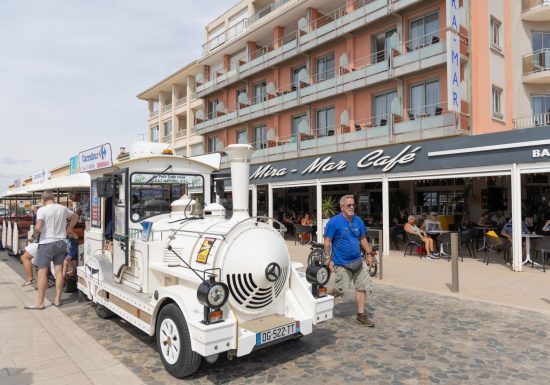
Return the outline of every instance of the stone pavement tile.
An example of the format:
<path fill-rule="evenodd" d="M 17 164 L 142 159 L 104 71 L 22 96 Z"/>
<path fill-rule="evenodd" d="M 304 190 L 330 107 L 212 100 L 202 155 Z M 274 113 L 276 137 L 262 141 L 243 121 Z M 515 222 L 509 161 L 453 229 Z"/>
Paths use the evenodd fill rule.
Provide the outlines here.
<path fill-rule="evenodd" d="M 85 374 L 81 372 L 76 373 L 68 374 L 57 378 L 33 383 L 33 385 L 93 385 Z M 104 384 L 107 385 L 109 384 Z"/>
<path fill-rule="evenodd" d="M 115 365 L 119 361 L 114 359 L 112 355 L 100 346 L 89 345 L 89 346 L 84 347 L 69 342 L 62 345 L 64 351 L 74 362 L 76 366 L 78 366 L 81 371 L 86 372 L 94 370 L 102 369 L 109 366 Z"/>
<path fill-rule="evenodd" d="M 136 376 L 125 366 L 118 362 L 117 364 L 108 368 L 98 370 L 94 370 L 85 372 L 86 375 L 94 385 L 113 384 L 136 385 L 140 385 L 144 383 Z"/>
<path fill-rule="evenodd" d="M 52 349 L 51 347 L 46 350 L 36 349 L 34 347 L 24 352 L 12 355 L 12 359 L 14 363 L 16 368 L 22 368 L 29 367 L 30 364 L 33 367 L 41 367 L 42 365 L 46 365 L 52 360 L 61 358 L 66 359 L 68 358 L 66 352 L 61 349 Z"/>
<path fill-rule="evenodd" d="M 65 356 L 63 357 L 55 358 L 44 362 L 36 363 L 28 362 L 27 367 L 21 368 L 28 372 L 33 372 L 33 380 L 36 382 L 53 380 L 67 375 L 81 372 L 79 368 L 74 363 L 70 358 Z"/>

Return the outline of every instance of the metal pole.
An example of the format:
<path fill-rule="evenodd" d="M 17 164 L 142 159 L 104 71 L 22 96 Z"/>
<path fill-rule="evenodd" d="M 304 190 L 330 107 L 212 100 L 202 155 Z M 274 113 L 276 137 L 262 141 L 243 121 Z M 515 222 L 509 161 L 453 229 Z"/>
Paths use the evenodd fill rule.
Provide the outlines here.
<path fill-rule="evenodd" d="M 455 292 L 459 292 L 459 282 L 458 259 L 458 232 L 451 232 L 451 251 L 452 273 L 452 282 L 451 291 L 457 293 Z"/>
<path fill-rule="evenodd" d="M 381 281 L 383 278 L 383 265 L 384 253 L 380 252 L 378 254 L 379 259 L 378 270 L 378 277 Z M 385 237 L 381 235 L 383 235 L 384 234 L 379 234 L 379 250 L 384 250 L 383 245 L 384 247 Z M 381 233 L 385 233 L 382 230 Z"/>

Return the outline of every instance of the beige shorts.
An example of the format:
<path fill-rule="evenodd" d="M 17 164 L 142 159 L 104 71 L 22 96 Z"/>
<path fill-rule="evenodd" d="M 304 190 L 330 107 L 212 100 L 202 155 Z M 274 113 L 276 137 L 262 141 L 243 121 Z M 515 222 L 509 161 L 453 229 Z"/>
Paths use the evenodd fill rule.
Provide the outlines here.
<path fill-rule="evenodd" d="M 335 280 L 334 285 L 336 290 L 343 296 L 349 287 L 352 280 L 353 281 L 356 291 L 366 291 L 370 284 L 371 277 L 364 263 L 361 268 L 353 272 L 341 266 L 335 266 L 334 268 Z"/>

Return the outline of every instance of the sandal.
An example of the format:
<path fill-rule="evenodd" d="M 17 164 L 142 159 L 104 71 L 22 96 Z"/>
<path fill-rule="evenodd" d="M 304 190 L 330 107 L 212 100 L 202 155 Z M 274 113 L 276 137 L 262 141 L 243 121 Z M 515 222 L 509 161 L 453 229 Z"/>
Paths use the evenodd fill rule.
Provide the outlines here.
<path fill-rule="evenodd" d="M 30 280 L 27 280 L 20 286 L 23 287 L 29 286 L 35 283 L 35 279 L 34 278 Z"/>

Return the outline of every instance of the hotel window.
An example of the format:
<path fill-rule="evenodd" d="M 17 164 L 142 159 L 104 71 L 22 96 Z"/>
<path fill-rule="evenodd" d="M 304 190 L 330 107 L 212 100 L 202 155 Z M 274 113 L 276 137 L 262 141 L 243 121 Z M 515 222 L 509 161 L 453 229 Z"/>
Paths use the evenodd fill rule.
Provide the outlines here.
<path fill-rule="evenodd" d="M 218 63 L 220 64 L 213 65 L 211 66 L 209 76 L 209 80 L 213 80 L 215 76 L 217 76 L 223 73 L 224 68 L 223 63 Z"/>
<path fill-rule="evenodd" d="M 397 97 L 397 91 L 393 90 L 382 94 L 375 95 L 373 105 L 373 121 L 372 123 L 376 126 L 382 126 L 386 125 L 391 115 L 391 104 L 393 99 Z"/>
<path fill-rule="evenodd" d="M 163 125 L 164 132 L 164 136 L 167 137 L 172 135 L 172 120 L 171 120 L 164 122 Z"/>
<path fill-rule="evenodd" d="M 265 148 L 266 146 L 267 139 L 266 134 L 266 127 L 265 125 L 261 125 L 254 128 L 254 137 L 255 143 L 257 148 Z"/>
<path fill-rule="evenodd" d="M 296 90 L 297 86 L 298 88 L 299 80 L 299 74 L 302 69 L 306 69 L 306 64 L 303 64 L 299 66 L 291 69 L 291 84 L 292 82 L 291 89 L 292 91 Z"/>
<path fill-rule="evenodd" d="M 207 115 L 207 119 L 212 119 L 216 117 L 216 111 L 218 100 L 216 99 L 210 99 L 209 101 L 208 99 L 207 109 L 208 107 Z"/>
<path fill-rule="evenodd" d="M 500 32 L 501 22 L 493 17 L 491 17 L 490 22 L 490 26 L 491 32 L 490 30 L 491 40 L 491 46 L 496 49 L 500 51 L 502 50 L 500 43 Z"/>
<path fill-rule="evenodd" d="M 335 129 L 335 108 L 333 107 L 326 108 L 317 110 L 317 136 L 321 136 L 334 135 Z"/>
<path fill-rule="evenodd" d="M 534 118 L 534 124 L 537 125 L 550 124 L 550 95 L 533 95 L 531 98 L 532 109 Z"/>
<path fill-rule="evenodd" d="M 410 40 L 406 47 L 409 51 L 439 42 L 439 13 L 435 13 L 429 15 L 423 16 L 410 22 L 409 31 L 409 38 Z"/>
<path fill-rule="evenodd" d="M 249 142 L 248 137 L 248 133 L 247 129 L 240 129 L 242 130 L 237 130 L 236 135 L 236 143 L 239 144 L 248 144 Z"/>
<path fill-rule="evenodd" d="M 492 89 L 492 115 L 497 118 L 501 119 L 503 118 L 502 101 L 502 95 L 503 91 L 500 87 L 493 86 Z"/>
<path fill-rule="evenodd" d="M 391 46 L 391 39 L 393 35 L 397 33 L 397 29 L 391 29 L 391 30 L 378 34 L 373 37 L 373 46 L 372 50 L 373 56 L 373 62 L 376 63 L 384 61 L 388 56 L 389 51 L 392 47 Z"/>
<path fill-rule="evenodd" d="M 335 74 L 335 66 L 334 53 L 332 52 L 324 56 L 317 58 L 316 63 L 316 68 L 317 82 L 323 81 L 329 79 L 334 78 Z"/>
<path fill-rule="evenodd" d="M 255 84 L 254 85 L 254 100 L 253 104 L 254 104 L 265 101 L 266 97 L 266 81 L 262 81 Z"/>
<path fill-rule="evenodd" d="M 434 80 L 411 85 L 410 92 L 410 106 L 409 117 L 412 118 L 412 116 L 420 118 L 441 113 L 440 100 L 440 87 L 439 80 Z"/>
<path fill-rule="evenodd" d="M 307 122 L 307 115 L 308 114 L 304 113 L 303 114 L 297 115 L 292 117 L 292 125 L 291 129 L 292 129 L 291 133 L 294 135 L 298 134 L 300 131 L 300 125 L 303 121 Z M 306 132 L 301 132 L 304 133 Z"/>
<path fill-rule="evenodd" d="M 223 148 L 223 142 L 219 139 L 215 137 L 209 137 L 207 141 L 207 153 L 211 153 L 219 151 Z"/>
<path fill-rule="evenodd" d="M 535 71 L 539 71 L 543 69 L 547 69 L 550 68 L 550 32 L 533 32 L 532 37 L 533 64 L 535 67 Z"/>
<path fill-rule="evenodd" d="M 159 140 L 159 126 L 157 125 L 150 128 L 150 140 L 153 142 L 158 142 Z"/>

